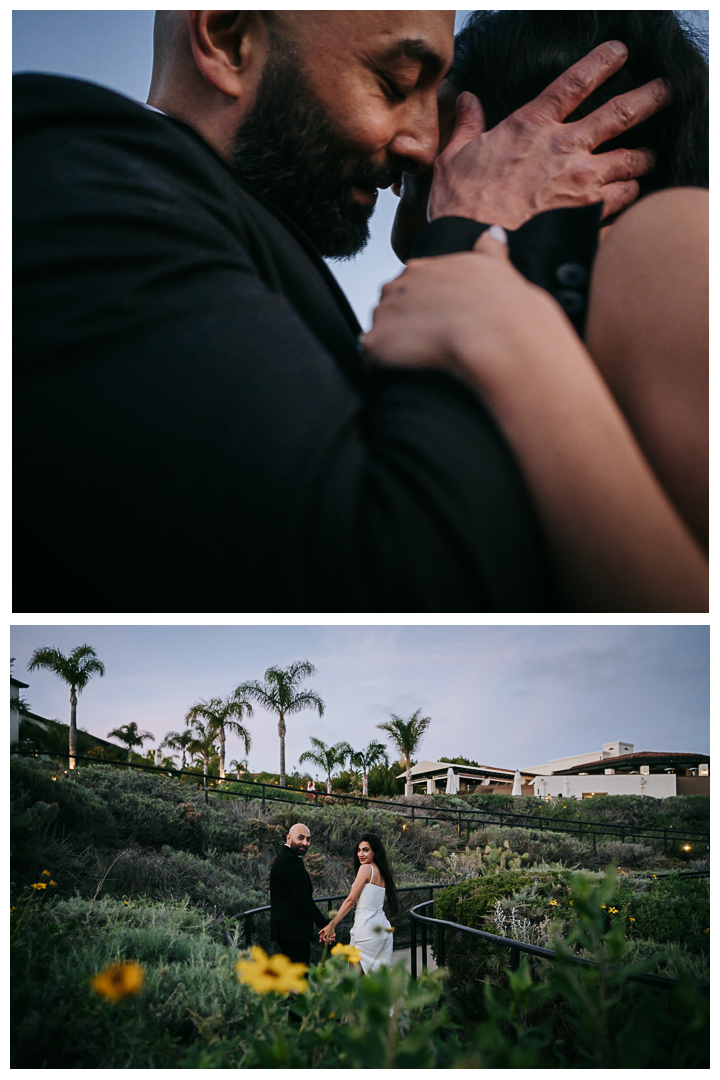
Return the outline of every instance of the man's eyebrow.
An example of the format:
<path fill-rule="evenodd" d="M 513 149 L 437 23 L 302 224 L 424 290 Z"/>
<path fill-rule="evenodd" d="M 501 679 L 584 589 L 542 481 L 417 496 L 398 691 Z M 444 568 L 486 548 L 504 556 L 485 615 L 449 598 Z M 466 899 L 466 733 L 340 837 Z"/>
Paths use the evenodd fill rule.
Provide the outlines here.
<path fill-rule="evenodd" d="M 450 63 L 446 61 L 422 39 L 403 39 L 391 48 L 387 53 L 388 59 L 401 54 L 409 58 L 420 62 L 430 75 L 434 76 L 449 70 Z"/>

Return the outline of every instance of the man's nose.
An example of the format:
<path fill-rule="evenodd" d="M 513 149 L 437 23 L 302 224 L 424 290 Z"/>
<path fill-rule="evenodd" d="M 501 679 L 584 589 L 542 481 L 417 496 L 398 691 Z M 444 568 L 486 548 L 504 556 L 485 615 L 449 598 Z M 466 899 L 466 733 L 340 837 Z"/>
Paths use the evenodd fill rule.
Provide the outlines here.
<path fill-rule="evenodd" d="M 429 111 L 415 107 L 406 117 L 401 127 L 392 140 L 388 149 L 394 160 L 404 172 L 415 174 L 422 173 L 432 166 L 438 153 L 439 145 L 439 129 L 436 107 Z"/>

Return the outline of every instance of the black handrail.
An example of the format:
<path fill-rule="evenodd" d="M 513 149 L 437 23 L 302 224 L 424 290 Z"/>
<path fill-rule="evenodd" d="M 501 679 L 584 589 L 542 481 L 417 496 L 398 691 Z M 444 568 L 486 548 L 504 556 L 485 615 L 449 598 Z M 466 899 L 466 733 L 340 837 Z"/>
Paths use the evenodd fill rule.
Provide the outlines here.
<path fill-rule="evenodd" d="M 411 973 L 413 978 L 417 978 L 417 936 L 415 928 L 416 921 L 421 925 L 422 970 L 427 971 L 427 925 L 436 926 L 438 930 L 438 966 L 445 967 L 445 933 L 447 929 L 478 939 L 493 942 L 510 950 L 510 970 L 517 970 L 522 952 L 555 961 L 559 958 L 556 952 L 542 947 L 489 933 L 449 921 L 418 914 L 419 910 L 435 903 L 433 899 L 416 905 L 410 910 L 412 938 Z M 628 974 L 628 980 L 667 989 L 678 985 L 678 980 L 648 973 Z M 587 967 L 600 967 L 599 962 L 571 955 L 570 960 L 575 965 Z M 709 993 L 709 986 L 700 983 L 699 989 Z"/>
<path fill-rule="evenodd" d="M 208 791 L 233 797 L 261 799 L 264 812 L 266 800 L 301 805 L 298 800 L 280 796 L 281 791 L 306 797 L 312 805 L 321 806 L 328 800 L 349 802 L 369 808 L 373 807 L 408 816 L 413 820 L 425 821 L 456 822 L 458 835 L 461 836 L 464 828 L 469 839 L 470 829 L 485 824 L 496 824 L 502 827 L 512 826 L 570 833 L 583 839 L 583 829 L 587 838 L 592 838 L 595 847 L 597 835 L 619 836 L 624 841 L 629 837 L 634 839 L 639 836 L 649 840 L 663 840 L 663 852 L 670 838 L 699 843 L 711 841 L 709 833 L 678 830 L 674 832 L 674 826 L 637 826 L 585 820 L 556 819 L 514 811 L 417 805 L 411 803 L 390 801 L 357 795 L 327 794 L 319 792 L 310 792 L 227 776 L 223 779 L 165 766 L 154 766 L 76 754 L 75 759 L 89 762 L 159 772 L 172 777 L 187 776 L 202 783 L 207 803 Z M 215 787 L 208 788 L 208 781 L 242 785 L 260 789 L 259 793 L 220 791 Z M 65 759 L 70 755 L 53 752 L 12 750 L 12 754 L 38 757 L 44 754 Z"/>
<path fill-rule="evenodd" d="M 253 916 L 271 911 L 271 905 L 268 904 L 230 916 L 228 921 L 244 919 L 244 927 L 245 947 L 250 948 L 252 941 Z M 446 883 L 430 883 L 412 886 L 399 886 L 395 888 L 398 894 L 415 891 L 424 891 L 447 887 Z M 331 902 L 346 898 L 347 892 L 330 896 L 312 897 L 315 903 Z M 411 942 L 394 942 L 394 950 L 406 947 Z M 224 939 L 229 943 L 227 932 Z"/>

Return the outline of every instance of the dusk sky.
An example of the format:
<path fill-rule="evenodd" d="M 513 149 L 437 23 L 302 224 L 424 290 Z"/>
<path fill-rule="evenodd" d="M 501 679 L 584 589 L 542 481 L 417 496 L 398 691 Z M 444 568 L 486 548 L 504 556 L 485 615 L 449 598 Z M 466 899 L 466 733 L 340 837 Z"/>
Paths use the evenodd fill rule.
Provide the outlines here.
<path fill-rule="evenodd" d="M 148 93 L 152 63 L 152 33 L 154 10 L 20 10 L 13 12 L 13 71 L 41 71 L 88 79 L 105 85 L 137 100 L 145 101 Z M 392 251 L 389 238 L 397 201 L 393 192 L 381 191 L 371 225 L 372 239 L 364 251 L 352 260 L 329 262 L 365 330 L 371 325 L 371 314 L 378 301 L 381 285 L 399 275 L 403 267 Z M 708 29 L 708 11 L 681 11 L 697 28 Z M 455 24 L 457 32 L 471 12 L 467 10 L 457 10 Z"/>
<path fill-rule="evenodd" d="M 709 752 L 709 628 L 701 626 L 329 626 L 24 626 L 11 628 L 11 654 L 16 657 L 15 676 L 31 685 L 24 693 L 38 715 L 69 721 L 68 688 L 48 672 L 27 673 L 27 664 L 35 647 L 54 645 L 66 653 L 78 644 L 91 643 L 106 666 L 106 677 L 93 679 L 78 700 L 78 725 L 105 739 L 110 729 L 133 720 L 156 736 L 157 744 L 169 730 L 182 730 L 184 714 L 197 699 L 229 694 L 242 680 L 261 679 L 266 667 L 308 658 L 318 670 L 305 684 L 319 693 L 327 707 L 323 719 L 310 710 L 288 718 L 287 763 L 291 772 L 313 735 L 330 744 L 345 739 L 358 749 L 382 735 L 375 726 L 395 713 L 405 717 L 418 708 L 433 719 L 420 751 L 421 758 L 462 755 L 488 765 L 510 768 L 537 766 L 552 758 L 602 749 L 602 744 L 621 739 L 635 744 L 636 750 Z M 254 740 L 249 760 L 251 771 L 277 771 L 280 758 L 276 719 L 258 708 L 248 723 Z M 244 756 L 237 739 L 228 737 L 228 759 Z"/>

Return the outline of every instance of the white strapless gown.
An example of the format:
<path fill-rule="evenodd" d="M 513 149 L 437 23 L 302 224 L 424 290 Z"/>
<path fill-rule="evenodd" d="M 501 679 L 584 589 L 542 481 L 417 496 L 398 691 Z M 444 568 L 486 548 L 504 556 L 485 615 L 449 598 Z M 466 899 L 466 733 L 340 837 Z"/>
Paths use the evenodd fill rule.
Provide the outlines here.
<path fill-rule="evenodd" d="M 362 969 L 366 973 L 373 971 L 382 965 L 393 965 L 393 938 L 391 925 L 384 913 L 385 888 L 368 882 L 363 889 L 355 909 L 355 917 L 349 941 L 360 951 Z M 370 870 L 374 874 L 374 866 Z"/>

